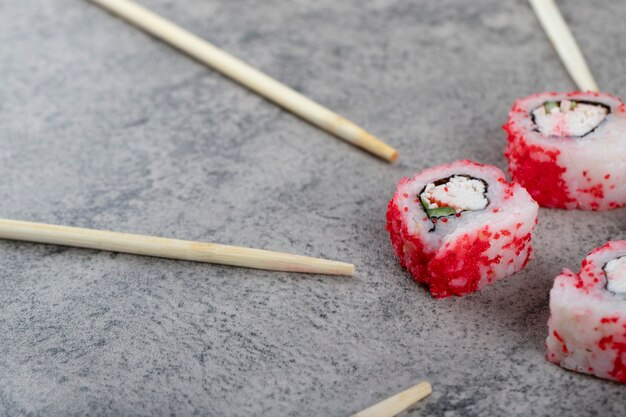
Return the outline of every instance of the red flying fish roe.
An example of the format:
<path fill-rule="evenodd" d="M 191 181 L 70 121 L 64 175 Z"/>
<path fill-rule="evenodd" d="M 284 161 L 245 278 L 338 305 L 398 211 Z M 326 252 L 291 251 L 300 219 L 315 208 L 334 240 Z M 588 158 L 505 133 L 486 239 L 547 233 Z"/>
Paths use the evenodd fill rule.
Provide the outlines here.
<path fill-rule="evenodd" d="M 577 274 L 566 269 L 555 279 L 550 295 L 550 309 L 549 330 L 546 344 L 548 360 L 568 369 L 620 382 L 626 383 L 626 297 L 606 289 L 606 275 L 603 268 L 609 261 L 626 255 L 626 241 L 614 241 L 594 250 L 582 263 L 580 272 Z"/>
<path fill-rule="evenodd" d="M 507 182 L 499 169 L 467 161 L 458 161 L 453 163 L 429 169 L 411 179 L 405 178 L 399 182 L 396 193 L 389 203 L 387 214 L 387 227 L 393 248 L 403 267 L 407 268 L 416 281 L 428 285 L 432 294 L 437 298 L 470 293 L 520 270 L 527 264 L 532 252 L 530 241 L 537 216 L 537 205 L 521 186 Z M 446 217 L 428 219 L 419 199 L 415 198 L 427 184 L 453 175 L 467 175 L 485 180 L 489 184 L 487 196 L 490 202 L 485 209 L 477 211 L 465 211 Z M 476 219 L 481 219 L 478 226 L 459 232 L 468 221 L 475 225 Z"/>
<path fill-rule="evenodd" d="M 531 195 L 541 206 L 566 209 L 607 210 L 626 206 L 626 113 L 626 108 L 620 99 L 605 93 L 593 93 L 571 92 L 569 93 L 539 93 L 516 101 L 503 128 L 507 133 L 507 145 L 504 153 L 508 161 L 508 167 L 513 180 L 525 187 Z M 546 136 L 538 131 L 532 117 L 532 111 L 547 101 L 560 101 L 564 99 L 603 104 L 610 108 L 610 112 L 606 119 L 593 131 L 582 137 L 562 137 Z"/>

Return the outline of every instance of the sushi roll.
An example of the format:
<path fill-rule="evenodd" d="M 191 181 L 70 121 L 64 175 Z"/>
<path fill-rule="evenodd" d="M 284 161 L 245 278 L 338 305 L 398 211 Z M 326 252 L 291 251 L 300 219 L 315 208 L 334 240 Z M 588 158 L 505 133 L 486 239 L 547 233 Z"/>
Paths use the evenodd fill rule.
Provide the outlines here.
<path fill-rule="evenodd" d="M 520 185 L 507 182 L 502 171 L 495 167 L 465 160 L 429 169 L 411 178 L 402 178 L 388 206 L 387 217 L 387 227 L 394 250 L 402 266 L 406 267 L 416 281 L 427 284 L 435 298 L 466 294 L 480 289 L 497 280 L 508 276 L 524 268 L 531 254 L 531 235 L 537 220 L 538 205 Z"/>
<path fill-rule="evenodd" d="M 548 322 L 549 332 L 546 342 L 548 360 L 568 369 L 626 383 L 626 241 L 613 241 L 593 251 L 582 263 L 581 271 L 577 274 L 566 269 L 555 280 L 550 295 L 550 317 Z"/>
<path fill-rule="evenodd" d="M 613 209 L 626 205 L 626 110 L 624 104 L 619 98 L 603 93 L 587 92 L 540 93 L 516 101 L 509 114 L 508 121 L 503 127 L 509 136 L 505 154 L 512 180 L 522 185 L 541 206 L 568 209 L 601 210 Z"/>

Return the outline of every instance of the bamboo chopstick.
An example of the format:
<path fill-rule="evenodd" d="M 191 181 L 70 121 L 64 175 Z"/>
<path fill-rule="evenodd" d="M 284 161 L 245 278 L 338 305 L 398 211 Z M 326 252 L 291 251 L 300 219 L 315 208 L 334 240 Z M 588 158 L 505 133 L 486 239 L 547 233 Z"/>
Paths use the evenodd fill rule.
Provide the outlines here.
<path fill-rule="evenodd" d="M 148 33 L 156 37 L 247 87 L 260 95 L 290 111 L 313 124 L 352 144 L 357 146 L 389 162 L 395 161 L 399 155 L 396 150 L 355 124 L 265 74 L 186 30 L 129 0 L 88 0 L 115 14 Z"/>
<path fill-rule="evenodd" d="M 391 417 L 396 415 L 427 396 L 432 393 L 432 387 L 430 383 L 424 381 L 412 387 L 389 398 L 355 414 L 351 417 Z"/>
<path fill-rule="evenodd" d="M 529 0 L 530 3 L 540 22 L 552 44 L 570 75 L 581 91 L 599 91 L 598 86 L 580 49 L 573 35 L 554 1 L 555 0 Z"/>
<path fill-rule="evenodd" d="M 190 261 L 220 264 L 268 270 L 350 276 L 354 274 L 356 268 L 352 264 L 291 254 L 250 248 L 164 238 L 82 228 L 0 219 L 0 239 L 16 240 L 76 247 Z"/>

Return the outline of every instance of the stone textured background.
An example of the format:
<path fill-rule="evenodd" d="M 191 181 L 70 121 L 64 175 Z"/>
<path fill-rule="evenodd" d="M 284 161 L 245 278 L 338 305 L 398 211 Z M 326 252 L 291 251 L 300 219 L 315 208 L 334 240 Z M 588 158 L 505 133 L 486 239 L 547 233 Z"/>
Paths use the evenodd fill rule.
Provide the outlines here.
<path fill-rule="evenodd" d="M 432 165 L 467 158 L 505 168 L 503 123 L 515 98 L 537 91 L 574 88 L 526 2 L 491 0 L 252 1 L 142 0 L 144 4 L 371 130 L 401 150 L 400 162 L 391 166 L 331 137 L 86 2 L 77 0 L 0 0 L 0 196 L 2 217 L 254 246 L 355 262 L 358 272 L 355 279 L 266 272 L 0 240 L 0 415 L 69 415 L 346 416 L 426 378 L 433 382 L 434 394 L 404 415 L 625 415 L 624 386 L 562 370 L 543 359 L 550 283 L 563 266 L 575 269 L 588 251 L 608 240 L 626 237 L 625 210 L 600 213 L 542 210 L 535 238 L 536 256 L 526 270 L 477 294 L 435 301 L 424 288 L 415 285 L 395 260 L 384 227 L 385 208 L 398 179 Z M 621 0 L 594 2 L 571 0 L 559 2 L 602 88 L 625 97 L 626 8 Z"/>

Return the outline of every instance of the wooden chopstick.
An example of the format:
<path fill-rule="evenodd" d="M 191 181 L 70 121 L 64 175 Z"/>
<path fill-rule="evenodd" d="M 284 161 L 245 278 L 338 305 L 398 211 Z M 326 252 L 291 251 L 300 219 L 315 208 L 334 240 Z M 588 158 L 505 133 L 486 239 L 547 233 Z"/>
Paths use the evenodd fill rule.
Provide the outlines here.
<path fill-rule="evenodd" d="M 304 119 L 344 140 L 365 150 L 389 162 L 395 161 L 399 155 L 396 150 L 355 124 L 292 89 L 186 30 L 148 10 L 128 0 L 88 0 L 115 14 L 148 33 L 156 37 L 227 76 Z"/>
<path fill-rule="evenodd" d="M 352 276 L 355 271 L 354 265 L 347 263 L 258 249 L 190 241 L 73 227 L 62 226 L 4 219 L 0 219 L 0 239 L 6 239 L 76 247 L 173 259 L 220 264 L 268 270 L 319 274 Z"/>
<path fill-rule="evenodd" d="M 389 398 L 355 414 L 351 417 L 391 417 L 396 415 L 427 396 L 432 393 L 432 387 L 430 383 L 424 381 L 412 387 Z"/>
<path fill-rule="evenodd" d="M 540 22 L 552 44 L 570 75 L 581 91 L 599 91 L 598 86 L 580 49 L 573 35 L 554 1 L 555 0 L 529 0 L 530 3 Z"/>

